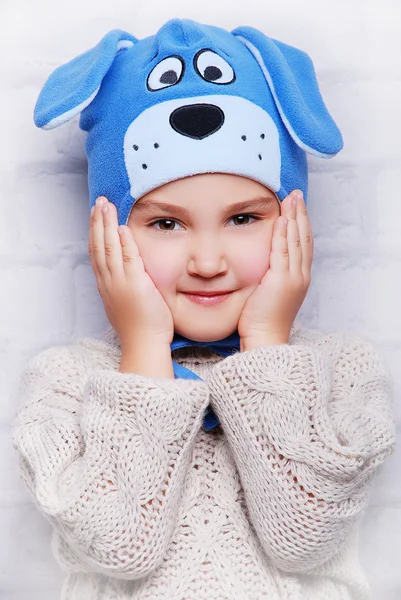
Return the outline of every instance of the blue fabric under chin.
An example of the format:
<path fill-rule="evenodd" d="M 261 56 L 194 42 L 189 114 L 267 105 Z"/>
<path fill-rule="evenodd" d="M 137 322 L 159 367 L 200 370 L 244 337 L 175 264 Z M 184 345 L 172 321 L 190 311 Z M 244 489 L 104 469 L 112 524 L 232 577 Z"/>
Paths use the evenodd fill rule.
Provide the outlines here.
<path fill-rule="evenodd" d="M 240 350 L 240 338 L 237 330 L 235 332 L 223 339 L 209 342 L 203 342 L 189 339 L 176 333 L 171 344 L 171 351 L 179 348 L 195 346 L 206 347 L 215 352 L 225 357 L 230 355 Z M 203 380 L 197 374 L 179 364 L 173 360 L 173 366 L 175 378 L 192 379 L 196 379 Z M 219 421 L 210 404 L 204 418 L 203 427 L 207 432 L 219 425 Z"/>

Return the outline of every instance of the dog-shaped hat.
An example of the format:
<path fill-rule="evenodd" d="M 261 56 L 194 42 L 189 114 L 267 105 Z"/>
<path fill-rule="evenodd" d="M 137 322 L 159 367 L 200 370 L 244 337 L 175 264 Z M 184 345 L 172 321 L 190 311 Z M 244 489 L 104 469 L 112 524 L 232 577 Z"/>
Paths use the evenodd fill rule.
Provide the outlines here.
<path fill-rule="evenodd" d="M 326 108 L 320 93 L 312 61 L 305 52 L 271 38 L 251 26 L 241 26 L 229 32 L 219 27 L 201 24 L 190 19 L 171 19 L 163 25 L 155 35 L 139 40 L 129 33 L 116 29 L 106 34 L 95 47 L 56 69 L 48 78 L 38 98 L 34 112 L 35 125 L 44 129 L 53 129 L 80 114 L 79 127 L 87 132 L 86 146 L 90 206 L 94 205 L 98 196 L 106 196 L 117 208 L 119 225 L 126 225 L 133 205 L 145 193 L 168 182 L 195 174 L 215 172 L 229 173 L 254 179 L 272 190 L 281 201 L 294 189 L 301 189 L 307 201 L 308 173 L 306 152 L 327 159 L 338 153 L 343 145 L 341 133 Z M 235 334 L 208 345 L 175 335 L 172 349 L 187 345 L 206 345 L 226 355 L 239 348 L 239 336 Z M 174 362 L 175 376 L 193 378 L 198 376 Z M 205 428 L 210 429 L 218 422 L 211 412 Z"/>

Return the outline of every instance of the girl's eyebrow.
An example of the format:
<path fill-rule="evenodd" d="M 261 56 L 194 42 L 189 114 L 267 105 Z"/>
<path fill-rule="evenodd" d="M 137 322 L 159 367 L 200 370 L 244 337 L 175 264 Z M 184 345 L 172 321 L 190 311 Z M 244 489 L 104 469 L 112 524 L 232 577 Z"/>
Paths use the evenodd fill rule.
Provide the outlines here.
<path fill-rule="evenodd" d="M 239 213 L 245 211 L 253 211 L 270 209 L 279 202 L 276 197 L 268 196 L 259 196 L 252 199 L 242 201 L 232 204 L 224 209 L 224 216 L 235 213 Z M 134 204 L 136 212 L 164 212 L 178 215 L 188 219 L 190 216 L 190 211 L 184 207 L 163 202 L 158 202 L 148 199 L 146 200 L 139 200 L 137 204 Z"/>

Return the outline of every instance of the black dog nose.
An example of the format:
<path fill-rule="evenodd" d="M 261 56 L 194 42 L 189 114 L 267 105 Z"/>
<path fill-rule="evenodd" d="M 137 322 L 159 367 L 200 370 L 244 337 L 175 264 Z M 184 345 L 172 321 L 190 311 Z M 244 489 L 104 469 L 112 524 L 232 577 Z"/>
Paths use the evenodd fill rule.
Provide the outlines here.
<path fill-rule="evenodd" d="M 220 129 L 224 122 L 224 114 L 220 107 L 210 104 L 194 104 L 180 107 L 174 110 L 170 116 L 170 123 L 173 129 L 179 133 L 185 136 L 196 139 L 202 139 L 214 133 Z"/>

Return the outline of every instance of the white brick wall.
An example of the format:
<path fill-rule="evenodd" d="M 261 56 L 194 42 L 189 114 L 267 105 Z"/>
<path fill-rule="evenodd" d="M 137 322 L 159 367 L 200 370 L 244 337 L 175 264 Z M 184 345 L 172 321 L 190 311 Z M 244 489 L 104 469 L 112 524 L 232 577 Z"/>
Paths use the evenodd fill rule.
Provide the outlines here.
<path fill-rule="evenodd" d="M 326 103 L 343 133 L 346 148 L 337 158 L 327 161 L 311 158 L 309 212 L 317 239 L 313 283 L 300 315 L 305 323 L 324 329 L 344 329 L 368 335 L 381 349 L 393 373 L 396 386 L 396 421 L 401 428 L 401 323 L 400 298 L 401 253 L 400 146 L 401 122 L 401 5 L 399 0 L 275 0 L 203 0 L 199 7 L 184 0 L 156 0 L 156 6 L 133 0 L 71 0 L 62 3 L 51 0 L 0 0 L 0 102 L 1 120 L 0 169 L 0 266 L 2 282 L 0 328 L 0 386 L 3 393 L 0 414 L 0 460 L 2 480 L 0 495 L 0 600 L 53 600 L 58 597 L 63 577 L 50 552 L 50 524 L 36 511 L 18 477 L 10 436 L 18 379 L 29 357 L 51 344 L 67 342 L 78 335 L 100 335 L 107 323 L 87 254 L 88 211 L 84 133 L 78 129 L 78 118 L 54 131 L 42 132 L 33 126 L 32 111 L 41 87 L 52 70 L 97 43 L 108 30 L 119 27 L 141 38 L 154 33 L 163 22 L 177 15 L 231 28 L 244 24 L 254 25 L 273 37 L 306 50 L 312 56 Z M 372 582 L 375 600 L 398 600 L 401 596 L 401 514 L 400 451 L 395 452 L 380 475 L 364 520 L 361 544 L 361 560 Z"/>

